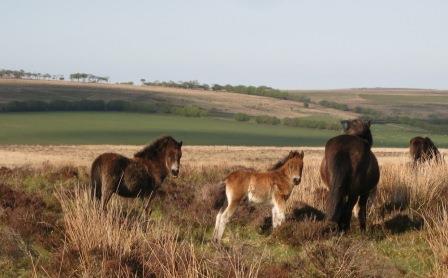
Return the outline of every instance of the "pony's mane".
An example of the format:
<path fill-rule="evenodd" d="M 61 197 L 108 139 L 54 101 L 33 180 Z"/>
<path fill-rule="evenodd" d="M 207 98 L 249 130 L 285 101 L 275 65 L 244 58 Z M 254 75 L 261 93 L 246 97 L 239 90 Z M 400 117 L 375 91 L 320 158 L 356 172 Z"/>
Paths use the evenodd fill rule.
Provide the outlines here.
<path fill-rule="evenodd" d="M 299 152 L 297 151 L 293 151 L 289 153 L 285 157 L 281 159 L 277 162 L 271 167 L 269 169 L 270 171 L 279 169 L 280 168 L 291 158 L 297 155 L 299 155 Z"/>
<path fill-rule="evenodd" d="M 156 140 L 149 145 L 148 145 L 138 152 L 134 154 L 134 157 L 142 158 L 143 157 L 155 157 L 160 154 L 160 152 L 164 150 L 169 143 L 173 143 L 177 144 L 176 140 L 170 136 L 165 136 Z"/>

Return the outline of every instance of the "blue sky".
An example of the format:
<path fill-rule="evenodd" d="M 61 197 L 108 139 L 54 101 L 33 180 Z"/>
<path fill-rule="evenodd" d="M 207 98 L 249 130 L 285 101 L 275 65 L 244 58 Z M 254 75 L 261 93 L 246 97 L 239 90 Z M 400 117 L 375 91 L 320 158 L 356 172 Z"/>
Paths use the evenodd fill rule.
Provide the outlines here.
<path fill-rule="evenodd" d="M 116 1 L 90 0 L 66 1 L 1 0 L 0 5 L 0 68 L 26 69 L 31 71 L 67 74 L 78 71 L 110 76 L 113 81 L 138 80 L 143 77 L 152 80 L 197 80 L 208 83 L 253 84 L 290 89 L 369 87 L 393 87 L 448 88 L 448 1 L 381 0 L 373 1 L 310 1 L 229 0 L 225 1 L 174 0 L 156 1 Z"/>

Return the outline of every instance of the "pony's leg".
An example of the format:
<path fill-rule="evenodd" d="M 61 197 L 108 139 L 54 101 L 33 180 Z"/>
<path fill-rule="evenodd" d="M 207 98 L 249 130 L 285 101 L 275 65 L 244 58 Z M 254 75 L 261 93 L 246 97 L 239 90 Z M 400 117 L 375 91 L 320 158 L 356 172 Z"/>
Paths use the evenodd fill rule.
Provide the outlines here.
<path fill-rule="evenodd" d="M 273 228 L 275 228 L 280 225 L 281 225 L 285 218 L 286 201 L 284 197 L 282 195 L 276 194 L 275 193 L 273 200 L 274 206 L 272 211 L 273 215 Z"/>
<path fill-rule="evenodd" d="M 230 201 L 227 207 L 220 216 L 219 219 L 219 225 L 218 225 L 216 233 L 213 239 L 214 241 L 219 242 L 221 239 L 223 235 L 226 224 L 229 222 L 230 218 L 234 213 L 238 205 L 239 201 L 231 200 L 233 201 Z"/>
<path fill-rule="evenodd" d="M 359 200 L 355 205 L 353 211 L 353 215 L 355 218 L 359 218 L 360 209 L 360 205 Z"/>
<path fill-rule="evenodd" d="M 104 191 L 101 198 L 102 198 L 101 201 L 101 205 L 103 210 L 106 210 L 106 206 L 110 199 L 113 193 L 114 192 L 109 189 L 105 190 Z"/>
<path fill-rule="evenodd" d="M 339 224 L 338 222 L 340 230 L 345 232 L 345 231 L 349 230 L 351 221 L 352 213 L 353 208 L 358 200 L 358 197 L 353 195 L 349 195 L 347 202 L 344 203 L 341 218 Z"/>
<path fill-rule="evenodd" d="M 148 210 L 149 206 L 154 198 L 155 194 L 155 190 L 153 190 L 150 195 L 147 199 L 144 206 L 144 210 L 147 214 L 148 212 Z M 143 199 L 143 195 L 141 198 Z M 151 213 L 150 211 L 149 214 Z"/>
<path fill-rule="evenodd" d="M 222 210 L 220 210 L 217 215 L 216 217 L 215 226 L 212 238 L 213 238 L 214 241 L 217 241 L 218 233 L 219 228 L 221 221 Z"/>
<path fill-rule="evenodd" d="M 278 223 L 278 217 L 277 206 L 274 205 L 272 208 L 272 224 L 273 228 L 277 227 Z"/>
<path fill-rule="evenodd" d="M 360 208 L 358 218 L 361 231 L 364 232 L 366 229 L 366 215 L 367 205 L 369 194 L 363 194 L 365 195 L 361 195 L 358 202 L 359 208 Z"/>

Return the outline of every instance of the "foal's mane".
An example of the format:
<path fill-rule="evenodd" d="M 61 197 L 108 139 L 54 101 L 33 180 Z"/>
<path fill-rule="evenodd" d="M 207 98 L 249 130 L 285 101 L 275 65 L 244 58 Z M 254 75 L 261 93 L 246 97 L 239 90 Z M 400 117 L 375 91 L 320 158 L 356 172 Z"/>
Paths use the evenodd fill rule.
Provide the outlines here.
<path fill-rule="evenodd" d="M 148 145 L 138 152 L 134 154 L 134 157 L 142 158 L 145 157 L 155 157 L 159 155 L 166 147 L 169 143 L 173 143 L 177 144 L 176 140 L 170 136 L 165 136 L 156 140 L 149 145 Z"/>
<path fill-rule="evenodd" d="M 299 155 L 299 152 L 297 151 L 293 151 L 291 152 L 283 158 L 281 159 L 277 162 L 270 168 L 269 169 L 270 171 L 279 169 L 280 168 L 291 158 L 297 155 Z"/>

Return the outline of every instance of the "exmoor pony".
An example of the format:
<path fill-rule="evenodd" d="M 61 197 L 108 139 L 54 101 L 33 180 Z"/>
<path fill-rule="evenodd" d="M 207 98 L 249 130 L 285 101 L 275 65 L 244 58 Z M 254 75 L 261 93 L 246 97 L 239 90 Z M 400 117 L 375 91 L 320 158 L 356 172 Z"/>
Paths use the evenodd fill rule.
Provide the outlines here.
<path fill-rule="evenodd" d="M 379 168 L 377 160 L 371 149 L 373 142 L 372 135 L 370 129 L 370 121 L 366 121 L 358 119 L 341 122 L 345 134 L 331 138 L 326 144 L 325 149 L 325 155 L 321 164 L 320 170 L 322 179 L 329 188 L 329 202 L 328 215 L 331 221 L 337 223 L 340 231 L 345 231 L 349 229 L 353 208 L 357 202 L 360 208 L 358 215 L 361 230 L 365 232 L 366 226 L 366 208 L 369 194 L 375 190 L 380 176 Z"/>
<path fill-rule="evenodd" d="M 415 137 L 410 140 L 410 154 L 412 158 L 414 166 L 420 163 L 430 162 L 434 160 L 437 163 L 444 162 L 438 149 L 433 142 L 429 137 Z"/>
<path fill-rule="evenodd" d="M 216 217 L 216 222 L 213 237 L 213 242 L 219 242 L 223 235 L 225 227 L 228 222 L 243 198 L 247 197 L 250 202 L 259 203 L 269 201 L 273 204 L 272 213 L 272 220 L 274 228 L 280 225 L 285 219 L 285 214 L 286 202 L 295 186 L 300 184 L 302 175 L 304 152 L 291 151 L 287 156 L 279 161 L 267 172 L 259 172 L 251 170 L 239 170 L 231 173 L 223 181 L 227 203 L 227 207 L 222 207 Z"/>
<path fill-rule="evenodd" d="M 113 193 L 117 194 L 124 197 L 129 197 L 133 198 L 138 197 L 142 198 L 150 196 L 145 206 L 146 210 L 155 191 L 162 183 L 166 177 L 170 174 L 176 177 L 179 173 L 180 167 L 180 161 L 182 154 L 181 148 L 183 142 L 178 142 L 170 136 L 166 136 L 158 139 L 135 154 L 133 158 L 128 158 L 115 153 L 106 153 L 102 154 L 95 159 L 91 168 L 91 188 L 92 196 L 101 201 L 101 206 L 105 208 Z"/>

